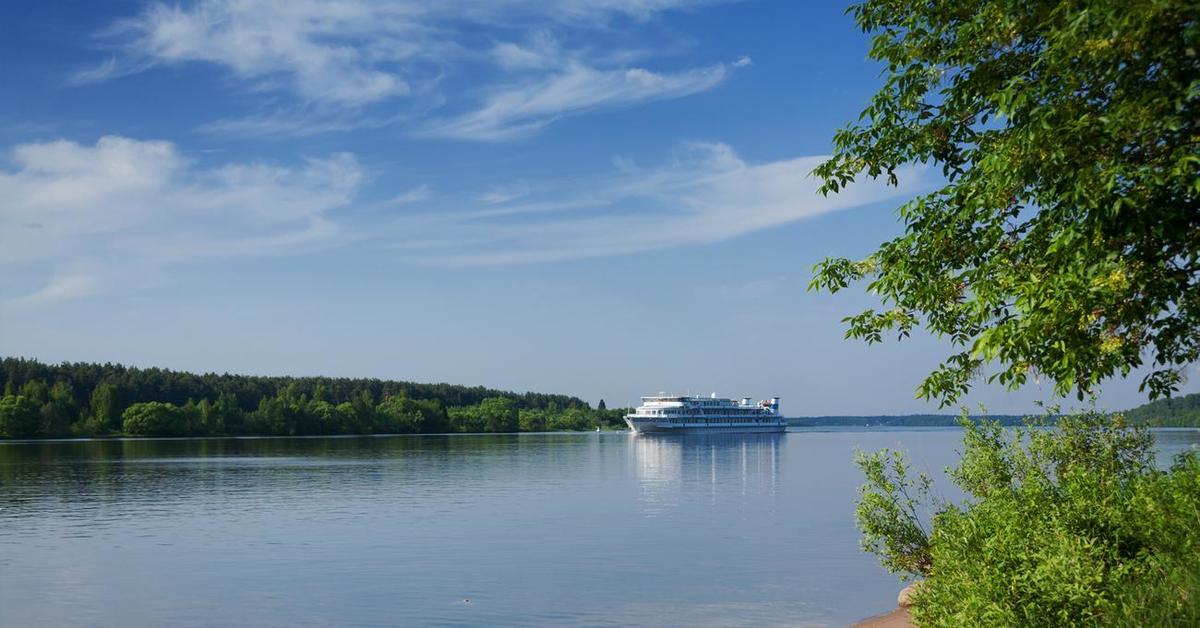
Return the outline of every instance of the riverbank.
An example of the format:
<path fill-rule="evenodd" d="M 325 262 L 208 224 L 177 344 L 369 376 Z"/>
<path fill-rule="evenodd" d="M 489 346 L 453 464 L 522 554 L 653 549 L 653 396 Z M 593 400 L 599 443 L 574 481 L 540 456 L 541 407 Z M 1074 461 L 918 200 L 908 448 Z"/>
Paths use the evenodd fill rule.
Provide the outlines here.
<path fill-rule="evenodd" d="M 897 608 L 891 612 L 866 619 L 853 625 L 853 628 L 910 628 L 915 625 L 911 622 L 911 617 L 907 609 L 901 608 Z"/>

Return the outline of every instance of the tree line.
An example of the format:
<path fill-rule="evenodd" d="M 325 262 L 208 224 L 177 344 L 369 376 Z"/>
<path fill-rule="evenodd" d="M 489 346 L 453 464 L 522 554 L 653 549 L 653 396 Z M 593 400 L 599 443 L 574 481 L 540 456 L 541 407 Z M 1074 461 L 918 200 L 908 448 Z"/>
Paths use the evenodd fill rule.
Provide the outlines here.
<path fill-rule="evenodd" d="M 1124 412 L 1125 417 L 1131 424 L 1168 427 L 1200 426 L 1200 392 L 1177 397 L 1157 400 Z"/>
<path fill-rule="evenodd" d="M 277 377 L 191 373 L 154 368 L 142 369 L 113 364 L 69 363 L 51 365 L 20 358 L 0 359 L 0 377 L 4 393 L 0 400 L 0 435 L 15 438 L 121 435 L 144 436 L 309 435 L 541 431 L 621 428 L 623 410 L 594 409 L 577 397 L 537 393 L 516 393 L 478 387 L 365 379 L 314 377 Z"/>

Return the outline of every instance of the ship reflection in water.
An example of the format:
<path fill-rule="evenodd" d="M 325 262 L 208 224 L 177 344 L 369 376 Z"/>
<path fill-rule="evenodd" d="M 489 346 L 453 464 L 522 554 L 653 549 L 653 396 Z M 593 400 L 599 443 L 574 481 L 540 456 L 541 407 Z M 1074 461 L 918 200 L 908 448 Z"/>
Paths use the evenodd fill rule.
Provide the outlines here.
<path fill-rule="evenodd" d="M 778 433 L 708 434 L 700 433 L 667 435 L 641 434 L 630 439 L 640 486 L 640 498 L 646 514 L 652 515 L 679 506 L 682 500 L 702 500 L 709 503 L 725 500 L 746 501 L 764 499 L 774 500 L 779 489 L 783 456 L 781 446 L 786 434 Z"/>

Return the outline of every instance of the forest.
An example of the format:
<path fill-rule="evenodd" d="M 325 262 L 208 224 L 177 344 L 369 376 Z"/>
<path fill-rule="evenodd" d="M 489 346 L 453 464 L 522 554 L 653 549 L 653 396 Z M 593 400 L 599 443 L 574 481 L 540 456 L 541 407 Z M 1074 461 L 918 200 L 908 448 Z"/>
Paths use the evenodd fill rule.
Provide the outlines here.
<path fill-rule="evenodd" d="M 1200 426 L 1200 392 L 1186 395 L 1157 400 L 1126 411 L 1124 415 L 1131 424 L 1164 427 Z"/>
<path fill-rule="evenodd" d="M 24 358 L 0 359 L 0 382 L 4 386 L 0 404 L 0 436 L 11 438 L 46 438 L 106 436 L 275 436 L 544 431 L 622 429 L 624 409 L 607 409 L 602 400 L 596 409 L 577 397 L 529 392 L 520 393 L 442 383 L 432 384 L 372 379 L 238 375 L 208 373 L 203 375 L 157 368 L 136 368 L 113 364 L 77 363 L 47 364 Z"/>

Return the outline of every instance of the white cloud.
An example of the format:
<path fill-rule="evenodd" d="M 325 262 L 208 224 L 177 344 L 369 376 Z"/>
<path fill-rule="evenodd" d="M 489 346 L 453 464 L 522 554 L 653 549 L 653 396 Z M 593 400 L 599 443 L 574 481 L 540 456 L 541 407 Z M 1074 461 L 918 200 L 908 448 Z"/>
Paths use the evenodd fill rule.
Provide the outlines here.
<path fill-rule="evenodd" d="M 234 118 L 224 118 L 205 123 L 199 126 L 200 131 L 214 135 L 276 137 L 302 137 L 367 128 L 378 128 L 386 126 L 394 122 L 396 118 L 377 118 L 353 113 L 334 111 L 294 110 L 277 110 L 266 113 Z"/>
<path fill-rule="evenodd" d="M 406 205 L 424 202 L 432 199 L 434 195 L 432 187 L 427 184 L 422 184 L 393 197 L 384 203 L 386 205 L 395 206 Z"/>
<path fill-rule="evenodd" d="M 74 83 L 103 81 L 165 65 L 204 63 L 220 67 L 253 91 L 265 93 L 264 108 L 243 118 L 222 119 L 205 123 L 204 130 L 230 134 L 307 135 L 394 124 L 402 120 L 426 134 L 477 140 L 506 139 L 539 130 L 561 115 L 689 95 L 718 85 L 729 67 L 741 67 L 745 61 L 666 73 L 629 65 L 633 57 L 646 56 L 646 51 L 596 48 L 593 44 L 560 45 L 557 34 L 578 42 L 581 34 L 603 31 L 615 16 L 645 20 L 660 12 L 705 4 L 680 0 L 464 0 L 437 2 L 418 0 L 200 0 L 190 4 L 155 3 L 108 29 L 105 40 L 115 43 L 114 55 L 72 77 Z M 482 75 L 479 88 L 447 97 L 434 91 L 446 75 L 462 77 Z M 514 32 L 532 33 L 523 44 L 504 40 Z M 447 105 L 442 113 L 426 115 L 440 104 Z M 486 60 L 493 65 L 485 71 L 477 66 Z"/>
<path fill-rule="evenodd" d="M 545 33 L 539 33 L 533 37 L 531 42 L 527 45 L 521 45 L 510 42 L 499 43 L 494 46 L 491 53 L 497 65 L 508 70 L 524 70 L 553 68 L 558 66 L 561 51 L 556 41 Z"/>
<path fill-rule="evenodd" d="M 63 269 L 56 271 L 45 285 L 31 293 L 7 300 L 7 304 L 17 307 L 37 306 L 44 304 L 71 300 L 94 295 L 102 291 L 104 287 L 104 281 L 101 274 L 83 264 L 84 268 Z"/>
<path fill-rule="evenodd" d="M 882 181 L 864 180 L 828 198 L 817 193 L 818 183 L 809 172 L 827 157 L 811 156 L 754 164 L 744 161 L 730 146 L 719 143 L 696 142 L 684 145 L 671 163 L 652 169 L 639 169 L 624 161 L 616 173 L 515 203 L 501 203 L 474 210 L 414 216 L 396 226 L 409 236 L 421 232 L 442 234 L 437 246 L 426 242 L 410 256 L 413 261 L 444 266 L 498 265 L 609 256 L 672 247 L 714 243 L 834 211 L 916 193 L 933 182 L 922 167 L 902 167 L 899 187 L 886 186 Z M 404 254 L 406 243 L 389 244 Z M 552 182 L 537 187 L 553 190 Z"/>
<path fill-rule="evenodd" d="M 332 218 L 331 211 L 351 204 L 365 177 L 354 156 L 342 153 L 289 165 L 238 162 L 202 167 L 170 143 L 108 136 L 89 146 L 64 140 L 20 145 L 9 151 L 8 167 L 0 167 L 0 265 L 10 276 L 41 277 L 39 285 L 8 284 L 2 297 L 8 306 L 28 306 L 88 296 L 131 284 L 144 284 L 182 264 L 209 263 L 258 255 L 298 254 L 318 248 L 368 242 L 415 263 L 449 266 L 501 265 L 621 255 L 641 251 L 718 242 L 833 211 L 914 193 L 933 182 L 922 168 L 902 168 L 899 189 L 871 181 L 861 182 L 826 199 L 808 173 L 825 158 L 818 155 L 751 164 L 725 143 L 697 142 L 682 145 L 670 162 L 649 169 L 621 159 L 610 173 L 592 177 L 514 183 L 482 191 L 436 195 L 428 184 L 418 185 L 372 206 L 397 210 L 374 216 L 352 234 Z"/>
<path fill-rule="evenodd" d="M 285 2 L 259 2 L 248 0 L 208 0 L 187 8 L 158 4 L 150 6 L 143 14 L 124 23 L 124 31 L 133 33 L 133 49 L 158 64 L 197 61 L 223 65 L 237 76 L 264 84 L 279 76 L 304 100 L 346 105 L 365 104 L 408 92 L 408 84 L 398 75 L 375 67 L 372 57 L 387 42 L 377 39 L 392 29 L 387 38 L 400 37 L 415 26 L 402 20 L 375 21 L 382 16 L 364 2 L 320 2 L 313 0 L 289 0 Z M 387 47 L 390 56 L 404 57 L 406 49 L 402 38 Z M 339 38 L 362 38 L 362 46 L 349 45 Z"/>
<path fill-rule="evenodd" d="M 171 264 L 293 251 L 300 247 L 331 241 L 338 230 L 326 213 L 349 202 L 364 178 L 353 155 L 338 154 L 289 167 L 259 163 L 230 163 L 202 169 L 169 142 L 106 136 L 89 146 L 63 140 L 19 145 L 9 153 L 10 168 L 0 168 L 0 265 L 38 269 L 49 278 L 43 287 L 11 301 L 19 303 L 43 302 L 92 294 L 122 277 L 140 275 Z"/>
<path fill-rule="evenodd" d="M 531 189 L 528 183 L 521 181 L 512 184 L 494 187 L 484 194 L 480 195 L 479 200 L 485 204 L 490 205 L 508 203 L 517 199 L 527 196 L 531 193 Z"/>
<path fill-rule="evenodd" d="M 671 74 L 660 74 L 641 68 L 601 70 L 572 61 L 565 68 L 545 78 L 499 87 L 490 94 L 480 108 L 450 120 L 434 123 L 425 130 L 426 135 L 485 141 L 505 140 L 535 132 L 560 117 L 603 107 L 625 106 L 649 101 L 686 96 L 712 88 L 726 77 L 727 67 L 723 64 Z"/>

